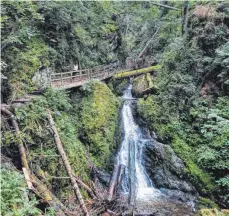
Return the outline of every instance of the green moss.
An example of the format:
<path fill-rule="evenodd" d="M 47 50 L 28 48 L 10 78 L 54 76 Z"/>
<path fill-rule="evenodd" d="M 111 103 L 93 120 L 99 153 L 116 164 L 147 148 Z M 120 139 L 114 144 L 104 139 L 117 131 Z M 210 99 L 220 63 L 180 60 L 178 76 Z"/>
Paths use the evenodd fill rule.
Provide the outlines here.
<path fill-rule="evenodd" d="M 118 102 L 116 98 L 106 84 L 99 82 L 91 82 L 88 87 L 90 89 L 86 94 L 81 103 L 81 108 L 80 119 L 82 123 L 82 137 L 84 141 L 87 145 L 92 156 L 97 157 L 96 161 L 97 165 L 102 165 L 109 157 L 111 151 L 114 147 L 115 142 L 114 137 L 117 122 L 118 112 Z"/>
<path fill-rule="evenodd" d="M 16 48 L 10 48 L 15 50 L 9 50 L 9 52 L 13 52 L 14 53 L 10 60 L 13 65 L 11 72 L 11 75 L 9 81 L 11 85 L 13 93 L 15 94 L 17 98 L 18 97 L 24 94 L 37 88 L 36 83 L 33 83 L 32 78 L 35 73 L 41 66 L 45 66 L 45 67 L 50 65 L 50 62 L 46 59 L 50 59 L 51 55 L 50 57 L 49 49 L 41 39 L 37 37 L 33 38 L 27 42 L 27 46 L 26 47 L 23 51 Z"/>
<path fill-rule="evenodd" d="M 147 73 L 146 75 L 146 79 L 148 83 L 148 86 L 149 88 L 153 88 L 154 84 L 153 86 L 153 81 L 151 76 L 150 73 Z"/>
<path fill-rule="evenodd" d="M 218 205 L 214 202 L 211 200 L 207 198 L 201 197 L 199 201 L 199 207 L 202 208 L 207 208 L 205 207 L 210 208 L 214 208 L 219 209 Z"/>
<path fill-rule="evenodd" d="M 88 172 L 87 164 L 86 151 L 85 147 L 79 140 L 77 136 L 77 128 L 75 124 L 75 120 L 74 116 L 70 116 L 64 113 L 60 116 L 57 115 L 55 119 L 64 149 L 66 153 L 71 166 L 73 171 L 77 176 L 81 176 L 84 180 L 88 180 Z"/>
<path fill-rule="evenodd" d="M 128 81 L 128 79 L 123 79 L 117 80 L 113 79 L 112 81 L 114 93 L 119 96 L 122 96 L 123 95 L 123 91 L 124 91 L 127 85 Z"/>
<path fill-rule="evenodd" d="M 195 184 L 196 187 L 204 193 L 208 193 L 213 191 L 214 187 L 212 180 L 208 174 L 198 167 L 194 160 L 195 156 L 194 154 L 193 156 L 193 149 L 183 140 L 177 136 L 174 136 L 173 140 L 172 141 L 172 146 L 177 155 L 185 162 L 186 166 L 186 171 L 190 176 L 191 181 Z"/>
<path fill-rule="evenodd" d="M 156 65 L 154 66 L 153 66 L 146 68 L 139 69 L 130 71 L 122 71 L 115 74 L 114 77 L 115 78 L 117 79 L 127 77 L 134 76 L 142 74 L 147 73 L 158 70 L 162 67 L 160 65 Z"/>
<path fill-rule="evenodd" d="M 143 75 L 136 77 L 133 81 L 133 91 L 134 95 L 139 96 L 141 96 L 148 87 L 149 87 L 148 82 L 145 75 Z"/>

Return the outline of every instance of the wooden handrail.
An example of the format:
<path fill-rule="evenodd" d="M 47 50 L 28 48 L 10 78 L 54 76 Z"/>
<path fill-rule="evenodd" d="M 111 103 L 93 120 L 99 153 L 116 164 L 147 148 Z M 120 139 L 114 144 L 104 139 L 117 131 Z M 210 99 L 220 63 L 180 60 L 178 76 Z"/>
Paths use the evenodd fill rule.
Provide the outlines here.
<path fill-rule="evenodd" d="M 71 82 L 69 83 L 80 82 L 85 81 L 98 78 L 99 79 L 105 79 L 111 76 L 111 74 L 115 73 L 117 70 L 114 69 L 118 68 L 119 64 L 117 62 L 109 65 L 105 65 L 97 66 L 92 68 L 79 70 L 71 70 L 73 71 L 54 73 L 50 74 L 50 86 L 55 86 L 55 83 L 59 83 L 57 84 L 61 86 L 66 85 L 66 81 L 63 80 L 68 80 Z M 78 78 L 79 79 L 74 79 L 74 78 Z"/>

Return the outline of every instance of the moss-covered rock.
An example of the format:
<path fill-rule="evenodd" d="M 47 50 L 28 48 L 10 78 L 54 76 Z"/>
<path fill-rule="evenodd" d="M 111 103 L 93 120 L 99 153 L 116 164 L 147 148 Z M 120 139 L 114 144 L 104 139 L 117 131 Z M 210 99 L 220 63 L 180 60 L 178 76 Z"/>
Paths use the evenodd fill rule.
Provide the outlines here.
<path fill-rule="evenodd" d="M 82 101 L 80 107 L 81 111 L 80 114 L 80 118 L 82 125 L 81 137 L 84 142 L 88 147 L 89 151 L 92 155 L 94 159 L 94 162 L 98 165 L 103 165 L 106 160 L 108 159 L 112 149 L 115 147 L 115 141 L 114 137 L 118 118 L 118 108 L 119 104 L 117 99 L 105 83 L 100 82 L 92 82 L 83 87 L 85 96 Z"/>
<path fill-rule="evenodd" d="M 210 208 L 219 209 L 219 207 L 216 203 L 211 200 L 207 198 L 201 197 L 199 201 L 199 208 L 201 209 Z"/>
<path fill-rule="evenodd" d="M 127 78 L 123 79 L 116 80 L 118 79 L 113 79 L 109 82 L 108 86 L 109 84 L 109 86 L 113 91 L 116 95 L 121 96 L 122 96 L 124 91 L 126 88 L 129 81 L 129 79 Z"/>
<path fill-rule="evenodd" d="M 145 75 L 143 75 L 136 77 L 133 81 L 133 95 L 139 97 L 143 94 L 145 90 L 149 87 L 148 84 L 147 80 Z"/>
<path fill-rule="evenodd" d="M 225 209 L 224 209 L 220 211 L 214 208 L 215 209 L 202 209 L 198 212 L 197 216 L 229 216 L 229 210 Z"/>

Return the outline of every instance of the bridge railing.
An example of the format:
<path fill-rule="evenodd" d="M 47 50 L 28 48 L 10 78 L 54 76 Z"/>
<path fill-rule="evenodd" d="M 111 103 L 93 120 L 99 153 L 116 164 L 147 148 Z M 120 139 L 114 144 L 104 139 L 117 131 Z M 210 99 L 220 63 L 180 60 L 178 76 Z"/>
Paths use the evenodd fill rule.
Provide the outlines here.
<path fill-rule="evenodd" d="M 72 83 L 82 82 L 85 81 L 93 79 L 101 79 L 99 80 L 105 79 L 112 76 L 117 70 L 119 67 L 119 62 L 117 62 L 107 65 L 98 66 L 88 69 L 77 70 L 73 70 L 68 72 L 52 73 L 50 76 L 50 83 L 51 87 L 59 87 L 71 84 Z"/>

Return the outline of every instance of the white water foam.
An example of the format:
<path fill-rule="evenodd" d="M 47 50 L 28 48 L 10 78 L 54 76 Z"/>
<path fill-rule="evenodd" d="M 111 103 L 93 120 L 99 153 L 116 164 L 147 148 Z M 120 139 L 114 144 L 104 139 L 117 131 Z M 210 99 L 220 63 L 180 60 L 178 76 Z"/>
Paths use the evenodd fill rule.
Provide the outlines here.
<path fill-rule="evenodd" d="M 129 171 L 129 145 L 135 145 L 135 165 L 136 173 L 135 173 L 137 193 L 136 195 L 136 199 L 147 200 L 151 200 L 152 198 L 161 194 L 159 190 L 154 188 L 150 179 L 146 172 L 145 168 L 142 164 L 142 149 L 145 144 L 147 140 L 142 138 L 142 133 L 138 125 L 135 124 L 134 119 L 131 108 L 132 99 L 133 99 L 131 92 L 132 88 L 132 85 L 129 85 L 125 91 L 123 97 L 126 101 L 124 103 L 122 110 L 122 118 L 124 133 L 124 138 L 122 142 L 120 151 L 117 158 L 117 164 L 123 164 L 126 166 L 125 175 L 122 182 L 122 189 L 124 193 L 129 194 L 129 175 L 128 177 Z"/>

